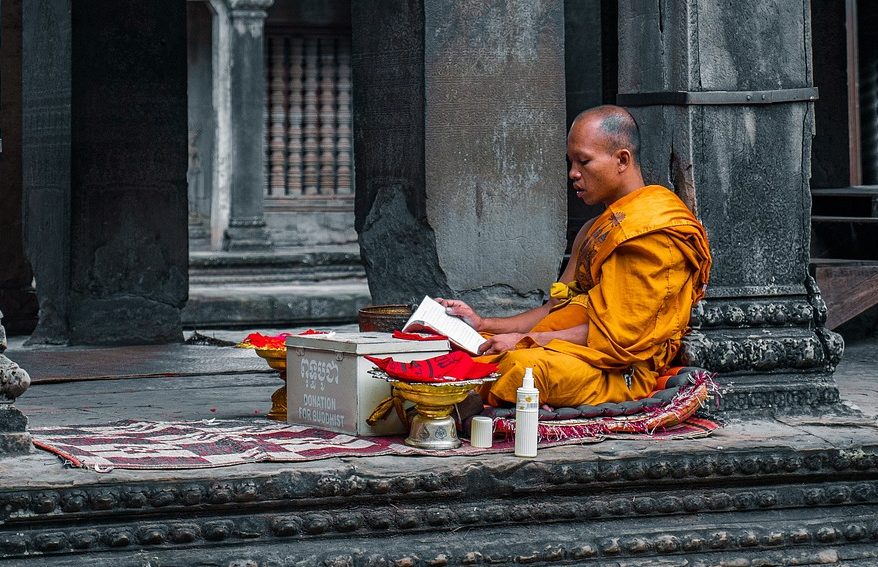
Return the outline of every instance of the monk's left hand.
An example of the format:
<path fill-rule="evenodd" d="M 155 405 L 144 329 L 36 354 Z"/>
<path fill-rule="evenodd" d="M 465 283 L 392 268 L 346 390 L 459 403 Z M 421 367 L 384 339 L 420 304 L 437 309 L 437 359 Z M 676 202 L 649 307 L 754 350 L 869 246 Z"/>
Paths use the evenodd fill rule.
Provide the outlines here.
<path fill-rule="evenodd" d="M 518 342 L 522 340 L 526 335 L 522 333 L 506 333 L 493 336 L 480 346 L 480 354 L 500 354 L 514 349 Z"/>

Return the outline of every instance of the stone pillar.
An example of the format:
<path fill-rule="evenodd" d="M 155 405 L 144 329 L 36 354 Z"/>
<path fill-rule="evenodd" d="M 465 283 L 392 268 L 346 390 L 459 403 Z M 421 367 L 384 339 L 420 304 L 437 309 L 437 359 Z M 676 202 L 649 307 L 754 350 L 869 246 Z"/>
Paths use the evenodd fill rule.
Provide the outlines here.
<path fill-rule="evenodd" d="M 230 27 L 229 32 L 230 65 L 229 88 L 231 143 L 231 190 L 228 226 L 224 235 L 223 250 L 254 250 L 270 248 L 271 244 L 265 227 L 264 212 L 264 177 L 263 160 L 265 149 L 265 129 L 264 125 L 265 85 L 263 46 L 265 10 L 272 5 L 273 0 L 226 0 L 229 8 Z"/>
<path fill-rule="evenodd" d="M 810 226 L 810 148 L 814 126 L 809 3 L 796 0 L 746 0 L 732 4 L 689 0 L 669 3 L 655 0 L 622 2 L 619 9 L 619 103 L 630 107 L 644 134 L 643 166 L 646 180 L 672 186 L 706 225 L 715 259 L 706 299 L 693 310 L 692 323 L 695 331 L 686 339 L 682 361 L 718 371 L 726 392 L 723 405 L 727 409 L 801 410 L 836 403 L 839 394 L 831 376 L 844 348 L 840 336 L 824 329 L 825 307 L 808 273 Z"/>
<path fill-rule="evenodd" d="M 30 378 L 27 372 L 3 355 L 7 348 L 7 341 L 4 327 L 0 323 L 0 455 L 5 454 L 26 453 L 31 451 L 31 439 L 26 430 L 27 418 L 13 404 L 14 400 L 26 391 L 30 384 Z M 0 321 L 3 317 L 2 311 L 0 312 Z"/>
<path fill-rule="evenodd" d="M 563 3 L 492 0 L 365 0 L 352 3 L 354 112 L 356 195 L 356 226 L 374 303 L 418 302 L 424 294 L 463 298 L 486 312 L 498 314 L 538 305 L 557 273 L 564 247 L 566 195 L 565 172 L 564 24 Z"/>
<path fill-rule="evenodd" d="M 38 306 L 35 293 L 31 287 L 32 270 L 25 256 L 22 234 L 22 174 L 21 151 L 22 138 L 21 41 L 21 0 L 5 0 L 0 5 L 0 37 L 2 41 L 0 52 L 0 133 L 2 137 L 2 147 L 0 151 L 0 307 L 5 313 L 5 325 L 11 334 L 23 334 L 32 332 L 36 323 Z"/>
<path fill-rule="evenodd" d="M 34 0 L 23 3 L 24 176 L 26 248 L 34 270 L 40 304 L 40 321 L 31 341 L 104 344 L 162 342 L 182 339 L 180 312 L 188 293 L 187 203 L 186 3 L 173 1 L 99 0 L 84 2 Z"/>

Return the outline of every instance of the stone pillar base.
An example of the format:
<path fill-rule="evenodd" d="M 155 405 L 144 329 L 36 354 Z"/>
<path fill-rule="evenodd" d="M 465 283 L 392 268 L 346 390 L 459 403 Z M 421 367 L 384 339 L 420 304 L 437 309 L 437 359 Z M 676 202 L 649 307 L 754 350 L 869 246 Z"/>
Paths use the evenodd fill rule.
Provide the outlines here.
<path fill-rule="evenodd" d="M 26 432 L 27 418 L 23 413 L 12 405 L 12 401 L 26 390 L 30 384 L 30 376 L 14 362 L 0 354 L 0 401 L 0 444 L 0 455 L 9 454 L 20 454 L 30 452 L 32 447 L 30 435 Z M 5 349 L 5 337 L 2 326 L 0 326 L 0 353 Z"/>
<path fill-rule="evenodd" d="M 224 233 L 223 244 L 223 250 L 230 251 L 265 250 L 272 247 L 272 242 L 266 230 L 265 222 L 261 218 L 252 220 L 232 220 Z"/>

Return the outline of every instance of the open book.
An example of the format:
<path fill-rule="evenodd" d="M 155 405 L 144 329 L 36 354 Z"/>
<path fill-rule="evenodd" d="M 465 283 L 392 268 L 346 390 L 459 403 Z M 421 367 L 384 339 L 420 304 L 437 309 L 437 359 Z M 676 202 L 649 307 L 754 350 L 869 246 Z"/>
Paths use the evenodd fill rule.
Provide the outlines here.
<path fill-rule="evenodd" d="M 451 342 L 474 355 L 479 355 L 478 347 L 486 341 L 480 334 L 462 319 L 447 314 L 443 306 L 428 296 L 426 296 L 401 330 L 407 332 L 425 331 L 445 335 Z"/>

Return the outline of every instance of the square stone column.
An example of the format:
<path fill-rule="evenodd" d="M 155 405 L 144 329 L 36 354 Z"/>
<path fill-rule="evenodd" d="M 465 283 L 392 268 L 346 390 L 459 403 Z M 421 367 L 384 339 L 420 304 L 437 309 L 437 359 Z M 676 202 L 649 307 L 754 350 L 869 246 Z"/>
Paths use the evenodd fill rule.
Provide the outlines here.
<path fill-rule="evenodd" d="M 747 0 L 731 3 L 651 0 L 621 2 L 619 10 L 619 103 L 629 107 L 639 122 L 643 135 L 643 164 L 645 180 L 673 187 L 706 226 L 715 261 L 706 298 L 692 311 L 693 332 L 684 341 L 683 362 L 718 371 L 727 392 L 722 405 L 727 409 L 795 411 L 836 404 L 839 394 L 831 376 L 842 352 L 841 336 L 824 329 L 825 306 L 808 272 L 810 228 L 810 159 L 814 122 L 810 3 L 797 0 Z"/>
<path fill-rule="evenodd" d="M 223 250 L 253 250 L 266 249 L 271 246 L 264 219 L 264 179 L 263 158 L 265 150 L 265 130 L 263 118 L 265 99 L 265 81 L 263 48 L 265 10 L 272 5 L 273 0 L 226 0 L 229 10 L 229 52 L 231 60 L 229 74 L 229 94 L 231 141 L 231 191 L 229 207 L 229 221 L 223 237 Z"/>
<path fill-rule="evenodd" d="M 133 0 L 29 0 L 23 3 L 23 153 L 26 249 L 34 271 L 41 316 L 31 342 L 142 343 L 182 340 L 180 311 L 188 295 L 187 194 L 186 11 L 184 2 L 141 2 Z"/>
<path fill-rule="evenodd" d="M 355 162 L 356 184 L 356 226 L 374 303 L 417 302 L 426 294 L 461 298 L 490 313 L 498 314 L 538 305 L 557 273 L 564 248 L 566 198 L 565 163 L 564 3 L 493 0 L 359 0 L 352 4 Z"/>

